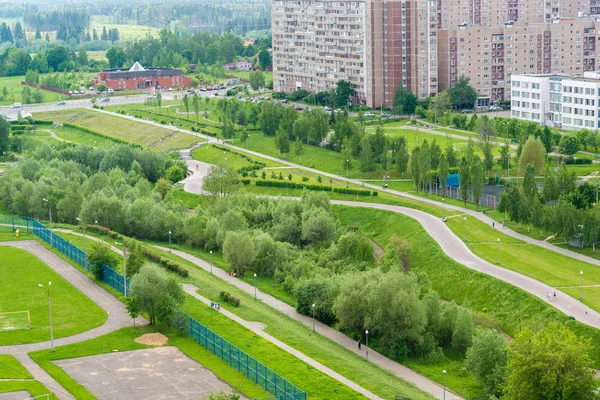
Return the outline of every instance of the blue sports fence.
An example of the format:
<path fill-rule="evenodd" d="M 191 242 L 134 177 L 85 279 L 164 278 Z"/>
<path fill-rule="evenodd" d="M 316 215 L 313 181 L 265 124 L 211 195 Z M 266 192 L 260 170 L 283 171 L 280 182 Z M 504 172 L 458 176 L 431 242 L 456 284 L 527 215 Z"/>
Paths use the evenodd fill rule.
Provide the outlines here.
<path fill-rule="evenodd" d="M 239 371 L 251 380 L 273 395 L 279 400 L 306 400 L 306 393 L 240 349 L 189 316 L 185 314 L 189 324 L 189 335 L 198 343 Z M 27 229 L 69 258 L 89 270 L 85 252 L 51 231 L 37 220 L 26 218 L 23 224 Z M 123 276 L 107 266 L 103 265 L 103 281 L 123 294 Z M 128 293 L 130 281 L 126 280 Z"/>

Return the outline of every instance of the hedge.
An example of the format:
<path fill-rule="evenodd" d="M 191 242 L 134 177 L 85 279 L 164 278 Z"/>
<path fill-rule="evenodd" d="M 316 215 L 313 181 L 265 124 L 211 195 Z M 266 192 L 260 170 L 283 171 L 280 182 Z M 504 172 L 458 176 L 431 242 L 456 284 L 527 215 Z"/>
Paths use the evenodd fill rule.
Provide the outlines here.
<path fill-rule="evenodd" d="M 249 156 L 245 154 L 234 151 L 227 147 L 223 147 L 216 145 L 213 146 L 217 149 L 226 152 L 228 152 L 244 159 L 254 165 L 247 167 L 240 168 L 237 172 L 241 174 L 243 171 L 247 171 L 258 170 L 267 167 L 265 163 L 257 161 L 253 159 Z"/>
<path fill-rule="evenodd" d="M 53 125 L 54 123 L 53 121 L 47 120 L 35 120 L 34 123 L 36 125 Z"/>
<path fill-rule="evenodd" d="M 220 291 L 220 296 L 221 300 L 236 307 L 239 307 L 240 303 L 240 299 L 231 295 L 230 293 L 222 291 L 221 293 Z"/>
<path fill-rule="evenodd" d="M 565 159 L 565 163 L 568 164 L 577 164 L 575 165 L 584 164 L 592 164 L 592 160 L 590 159 L 582 158 L 578 158 L 566 157 Z"/>
<path fill-rule="evenodd" d="M 80 130 L 81 131 L 107 139 L 116 143 L 125 144 L 140 148 L 143 148 L 139 144 L 132 143 L 122 139 L 107 135 L 101 132 L 94 130 L 90 128 L 75 124 L 66 122 L 62 124 L 64 127 L 68 127 Z"/>
<path fill-rule="evenodd" d="M 255 186 L 274 187 L 294 189 L 304 189 L 318 191 L 330 191 L 338 193 L 347 194 L 357 194 L 360 196 L 377 196 L 379 192 L 372 192 L 368 190 L 359 189 L 341 188 L 333 188 L 330 186 L 316 185 L 292 182 L 288 182 L 286 187 L 286 181 L 255 180 Z"/>

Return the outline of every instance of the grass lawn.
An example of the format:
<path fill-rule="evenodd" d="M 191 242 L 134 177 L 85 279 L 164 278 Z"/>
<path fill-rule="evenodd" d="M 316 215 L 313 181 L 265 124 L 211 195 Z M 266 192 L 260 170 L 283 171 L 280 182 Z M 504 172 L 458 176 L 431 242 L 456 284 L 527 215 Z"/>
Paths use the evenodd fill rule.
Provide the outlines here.
<path fill-rule="evenodd" d="M 577 322 L 552 307 L 542 300 L 500 280 L 467 268 L 448 258 L 434 241 L 415 220 L 395 213 L 377 210 L 357 209 L 333 206 L 344 226 L 358 226 L 361 232 L 371 238 L 384 248 L 392 234 L 397 234 L 406 238 L 412 246 L 412 269 L 426 272 L 432 287 L 446 300 L 468 305 L 473 310 L 476 321 L 485 326 L 498 328 L 513 337 L 524 327 L 538 327 L 552 321 L 568 325 L 576 333 L 590 338 L 595 343 L 600 343 L 600 331 Z M 481 237 L 480 242 L 495 242 L 499 233 L 482 223 L 478 223 L 471 218 L 467 222 L 467 238 L 477 232 Z M 502 235 L 501 265 L 508 268 L 509 258 L 508 251 L 518 252 L 522 249 L 531 250 L 529 246 L 518 245 L 516 241 Z M 553 253 L 534 247 L 538 258 L 520 253 L 511 256 L 527 263 L 536 259 L 540 264 L 553 257 Z M 497 262 L 497 247 L 493 245 L 475 245 L 474 252 L 479 248 L 484 248 L 490 262 Z M 449 218 L 449 225 L 458 234 L 463 235 L 463 220 Z M 600 348 L 595 348 L 591 354 L 596 366 L 600 366 Z M 556 265 L 569 264 L 573 259 L 554 260 L 552 265 L 557 269 Z M 551 274 L 551 271 L 541 271 L 545 274 Z"/>
<path fill-rule="evenodd" d="M 105 147 L 114 145 L 114 142 L 108 139 L 98 136 L 87 133 L 79 129 L 74 128 L 70 127 L 58 126 L 60 127 L 50 129 L 59 137 L 64 140 L 75 143 L 96 147 Z"/>
<path fill-rule="evenodd" d="M 2 77 L 0 84 L 0 93 L 5 86 L 9 94 L 2 100 L 0 100 L 0 106 L 10 105 L 16 102 L 23 103 L 21 95 L 21 91 L 25 86 L 20 83 L 25 80 L 25 76 L 14 76 L 10 77 Z M 59 94 L 54 92 L 40 89 L 43 95 L 43 102 L 59 102 Z M 95 73 L 85 73 L 84 76 L 89 77 L 96 75 Z M 69 98 L 69 96 L 61 95 L 62 99 Z M 31 87 L 32 92 L 38 89 Z M 43 78 L 43 74 L 39 77 Z"/>
<path fill-rule="evenodd" d="M 61 124 L 68 121 L 70 119 L 79 114 L 89 112 L 89 110 L 83 109 L 74 109 L 62 110 L 54 111 L 40 112 L 33 113 L 33 117 L 38 120 L 49 120 L 54 122 L 54 124 Z"/>
<path fill-rule="evenodd" d="M 191 155 L 196 160 L 213 164 L 219 164 L 224 162 L 235 170 L 250 167 L 254 165 L 244 157 L 248 156 L 254 161 L 263 163 L 268 167 L 282 166 L 282 164 L 263 158 L 243 153 L 236 150 L 224 151 L 212 145 L 205 145 L 194 150 Z"/>
<path fill-rule="evenodd" d="M 49 328 L 47 294 L 47 289 L 38 287 L 38 284 L 48 285 L 52 281 L 51 292 L 53 311 L 53 329 L 55 338 L 70 336 L 93 328 L 102 325 L 107 317 L 105 312 L 51 269 L 29 253 L 23 250 L 7 247 L 2 247 L 2 256 L 0 260 L 0 274 L 3 278 L 0 284 L 0 312 L 29 311 L 31 318 L 31 329 L 23 329 L 0 332 L 0 345 L 9 345 L 23 343 L 29 343 L 49 340 Z"/>
<path fill-rule="evenodd" d="M 49 389 L 39 382 L 34 380 L 8 380 L 4 381 L 0 381 L 0 393 L 5 393 L 19 391 L 28 391 L 32 397 L 43 396 L 52 393 Z"/>
<path fill-rule="evenodd" d="M 96 29 L 99 36 L 105 26 L 107 30 L 116 28 L 119 32 L 119 39 L 125 41 L 130 40 L 141 39 L 145 38 L 149 34 L 152 36 L 157 37 L 160 29 L 141 25 L 129 24 L 121 24 L 105 23 L 102 17 L 98 16 L 93 16 L 89 30 Z M 148 65 L 143 67 L 149 67 Z"/>
<path fill-rule="evenodd" d="M 31 375 L 20 363 L 15 357 L 9 354 L 0 354 L 0 379 L 34 379 Z"/>
<path fill-rule="evenodd" d="M 155 332 L 154 327 L 132 327 L 121 329 L 95 339 L 70 345 L 57 347 L 54 352 L 46 350 L 29 353 L 33 360 L 44 369 L 77 399 L 91 399 L 95 398 L 81 385 L 64 372 L 60 367 L 54 364 L 53 360 L 67 359 L 107 353 L 115 351 L 126 351 L 144 349 L 150 347 L 134 342 L 134 339 L 146 333 Z M 265 398 L 270 395 L 209 351 L 189 338 L 180 336 L 173 332 L 161 332 L 169 337 L 168 345 L 174 345 L 191 358 L 198 362 L 211 371 L 221 379 L 251 398 Z"/>
<path fill-rule="evenodd" d="M 87 51 L 88 58 L 91 59 L 102 61 L 107 61 L 106 56 L 106 51 Z"/>

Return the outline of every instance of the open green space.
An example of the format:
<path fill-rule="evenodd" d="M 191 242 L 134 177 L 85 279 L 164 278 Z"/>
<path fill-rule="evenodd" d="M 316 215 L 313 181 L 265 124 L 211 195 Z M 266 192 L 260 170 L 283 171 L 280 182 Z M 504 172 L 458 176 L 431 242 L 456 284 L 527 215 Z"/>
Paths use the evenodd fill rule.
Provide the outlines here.
<path fill-rule="evenodd" d="M 127 41 L 129 40 L 142 39 L 149 35 L 157 37 L 160 29 L 152 27 L 132 24 L 123 24 L 105 23 L 104 19 L 100 16 L 93 16 L 89 30 L 96 29 L 100 34 L 105 26 L 107 30 L 118 28 L 120 40 Z"/>
<path fill-rule="evenodd" d="M 45 370 L 77 399 L 96 399 L 85 388 L 69 376 L 58 366 L 53 363 L 54 360 L 67 359 L 107 353 L 115 351 L 126 351 L 144 349 L 150 347 L 133 341 L 144 334 L 156 331 L 153 327 L 131 327 L 121 329 L 100 337 L 90 340 L 70 345 L 57 347 L 54 352 L 45 350 L 29 353 L 33 360 Z M 183 337 L 169 330 L 163 332 L 169 339 L 167 345 L 175 346 L 188 356 L 213 372 L 218 377 L 251 398 L 265 398 L 270 395 L 233 368 L 188 337 Z"/>
<path fill-rule="evenodd" d="M 61 124 L 78 115 L 90 111 L 82 108 L 77 108 L 75 109 L 59 110 L 55 111 L 37 112 L 33 113 L 33 117 L 38 120 L 46 120 L 53 121 L 57 125 Z"/>
<path fill-rule="evenodd" d="M 249 161 L 245 158 L 246 154 L 237 150 L 227 151 L 222 150 L 214 145 L 211 144 L 202 146 L 192 151 L 192 157 L 196 160 L 209 163 L 214 165 L 224 163 L 236 170 L 252 167 L 253 163 Z M 263 163 L 268 167 L 275 167 L 282 166 L 282 164 L 267 159 L 252 155 L 248 155 L 253 161 Z"/>
<path fill-rule="evenodd" d="M 0 95 L 2 95 L 2 99 L 0 99 L 0 106 L 10 105 L 16 102 L 23 103 L 21 92 L 25 86 L 20 83 L 25 81 L 25 76 L 12 76 L 10 77 L 3 77 L 0 81 Z M 58 102 L 60 98 L 64 99 L 70 96 L 60 95 L 57 93 L 40 89 L 43 95 L 43 102 Z M 91 77 L 96 74 L 85 73 L 84 77 Z M 4 86 L 7 90 L 7 94 L 5 97 L 2 93 Z M 31 87 L 32 92 L 38 89 Z"/>
<path fill-rule="evenodd" d="M 60 127 L 52 128 L 50 131 L 54 132 L 59 138 L 69 142 L 71 142 L 95 147 L 105 147 L 114 144 L 110 139 L 87 133 L 79 129 L 71 127 L 59 126 Z"/>
<path fill-rule="evenodd" d="M 13 355 L 7 354 L 0 354 L 0 379 L 30 379 L 34 378 L 31 375 Z"/>
<path fill-rule="evenodd" d="M 35 397 L 40 396 L 44 396 L 53 393 L 41 383 L 37 381 L 33 380 L 7 380 L 5 381 L 0 381 L 0 393 L 6 393 L 20 391 L 28 391 L 31 396 Z"/>
<path fill-rule="evenodd" d="M 253 72 L 249 71 L 226 71 L 226 75 L 238 77 L 247 81 L 249 81 L 250 75 Z M 265 84 L 267 84 L 272 81 L 272 72 L 268 71 L 262 71 L 265 79 Z"/>
<path fill-rule="evenodd" d="M 3 278 L 0 284 L 0 313 L 20 311 L 29 311 L 31 318 L 31 329 L 8 330 L 0 333 L 0 345 L 7 345 L 36 342 L 49 340 L 49 326 L 47 292 L 48 283 L 52 282 L 51 289 L 53 325 L 54 337 L 58 338 L 73 335 L 94 328 L 103 324 L 107 317 L 106 313 L 93 302 L 38 259 L 26 251 L 9 247 L 2 247 L 2 256 L 0 260 L 0 274 Z M 43 284 L 44 288 L 39 287 L 38 284 Z"/>

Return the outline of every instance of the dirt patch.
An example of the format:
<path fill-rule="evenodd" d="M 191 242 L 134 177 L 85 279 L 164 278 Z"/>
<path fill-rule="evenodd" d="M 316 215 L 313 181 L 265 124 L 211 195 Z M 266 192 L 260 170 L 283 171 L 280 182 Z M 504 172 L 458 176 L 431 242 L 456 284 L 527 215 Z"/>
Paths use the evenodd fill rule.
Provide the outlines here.
<path fill-rule="evenodd" d="M 381 262 L 381 260 L 383 257 L 385 253 L 384 251 L 375 241 L 371 240 L 371 244 L 374 249 L 374 251 L 376 259 L 377 262 Z"/>
<path fill-rule="evenodd" d="M 168 340 L 169 339 L 165 336 L 159 333 L 153 333 L 149 334 L 145 334 L 135 339 L 135 342 L 146 345 L 155 346 L 162 346 L 166 344 Z"/>

